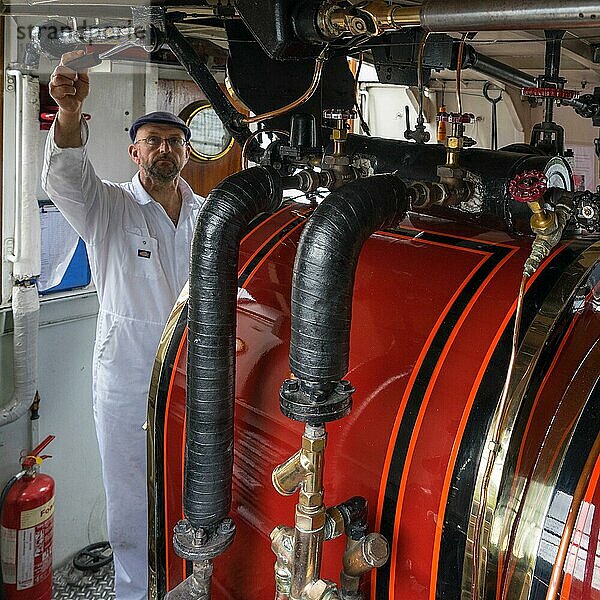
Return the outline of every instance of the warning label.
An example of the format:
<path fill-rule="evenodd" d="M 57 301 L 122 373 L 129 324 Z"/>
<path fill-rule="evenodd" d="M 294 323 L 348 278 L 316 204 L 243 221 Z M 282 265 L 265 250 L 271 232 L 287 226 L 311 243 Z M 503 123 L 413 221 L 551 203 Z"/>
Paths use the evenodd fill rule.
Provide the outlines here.
<path fill-rule="evenodd" d="M 49 501 L 42 505 L 33 509 L 21 512 L 20 521 L 20 529 L 27 529 L 35 526 L 50 518 L 54 512 L 54 495 Z"/>

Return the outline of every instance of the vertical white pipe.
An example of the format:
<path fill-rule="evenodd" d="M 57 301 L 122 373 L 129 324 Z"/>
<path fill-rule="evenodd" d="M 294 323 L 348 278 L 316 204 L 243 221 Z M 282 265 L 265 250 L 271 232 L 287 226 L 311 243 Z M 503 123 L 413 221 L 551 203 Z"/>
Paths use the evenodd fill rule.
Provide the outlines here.
<path fill-rule="evenodd" d="M 9 69 L 6 74 L 13 77 L 15 82 L 15 121 L 14 140 L 13 140 L 15 152 L 14 175 L 15 186 L 14 191 L 14 232 L 13 236 L 14 242 L 12 255 L 7 258 L 16 264 L 19 255 L 20 239 L 20 234 L 22 218 L 22 205 L 18 200 L 21 196 L 21 171 L 22 165 L 21 161 L 22 151 L 22 102 L 23 98 L 22 83 L 22 74 L 19 70 Z"/>
<path fill-rule="evenodd" d="M 0 408 L 0 427 L 16 420 L 25 414 L 33 402 L 37 386 L 37 363 L 38 359 L 37 346 L 39 323 L 39 298 L 36 285 L 29 284 L 22 286 L 13 286 L 12 302 L 14 327 L 13 333 L 14 375 L 14 393 L 7 403 Z"/>
<path fill-rule="evenodd" d="M 15 78 L 16 100 L 15 143 L 15 221 L 13 261 L 13 277 L 16 282 L 34 278 L 40 275 L 40 218 L 36 193 L 39 176 L 39 154 L 40 150 L 39 121 L 39 80 L 16 70 L 9 70 L 8 73 Z"/>
<path fill-rule="evenodd" d="M 9 70 L 8 74 L 15 78 L 16 105 L 14 146 L 15 150 L 15 220 L 13 264 L 13 279 L 15 283 L 12 289 L 14 374 L 14 394 L 0 409 L 0 426 L 15 421 L 26 413 L 33 401 L 37 387 L 37 365 L 38 357 L 37 346 L 39 323 L 39 298 L 37 288 L 33 281 L 40 273 L 40 219 L 36 193 L 39 176 L 39 83 L 37 78 L 26 75 L 17 70 Z M 35 436 L 36 432 L 32 430 L 30 435 Z"/>

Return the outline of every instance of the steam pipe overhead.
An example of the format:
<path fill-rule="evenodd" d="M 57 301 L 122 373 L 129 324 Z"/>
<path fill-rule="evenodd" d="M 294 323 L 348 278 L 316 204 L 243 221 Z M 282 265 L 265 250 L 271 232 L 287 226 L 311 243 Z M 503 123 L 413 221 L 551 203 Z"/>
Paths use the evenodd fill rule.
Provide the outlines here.
<path fill-rule="evenodd" d="M 99 7 L 115 5 L 131 7 L 129 6 L 149 6 L 150 2 L 147 0 L 110 0 L 110 2 L 98 2 L 98 0 L 79 0 L 68 2 L 59 2 L 53 3 L 46 0 L 29 0 L 27 3 L 22 0 L 0 0 L 0 8 L 14 6 L 33 6 L 44 5 L 47 12 L 56 5 L 63 7 L 68 6 L 75 8 L 79 6 L 92 6 Z"/>
<path fill-rule="evenodd" d="M 576 2 L 567 2 L 563 0 L 498 0 L 492 3 L 488 0 L 471 0 L 467 3 L 462 0 L 430 0 L 423 3 L 421 10 L 421 24 L 426 30 L 436 32 L 521 30 L 526 29 L 571 29 L 597 26 L 600 15 L 600 2 L 596 0 L 580 0 Z"/>
<path fill-rule="evenodd" d="M 466 47 L 466 53 L 467 57 L 464 63 L 465 67 L 498 80 L 508 85 L 519 87 L 537 87 L 537 79 L 533 76 L 504 64 L 492 58 L 481 55 L 471 47 Z"/>

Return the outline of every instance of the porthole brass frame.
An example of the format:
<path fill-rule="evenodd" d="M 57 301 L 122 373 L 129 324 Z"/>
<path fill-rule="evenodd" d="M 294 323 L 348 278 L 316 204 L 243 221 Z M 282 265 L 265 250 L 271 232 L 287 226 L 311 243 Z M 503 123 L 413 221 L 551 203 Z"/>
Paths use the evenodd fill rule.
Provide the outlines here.
<path fill-rule="evenodd" d="M 191 128 L 191 124 L 194 118 L 202 111 L 212 108 L 211 104 L 205 100 L 201 100 L 193 102 L 184 108 L 179 115 L 181 119 L 185 121 L 186 125 Z M 200 162 L 207 162 L 219 160 L 229 152 L 233 146 L 235 141 L 231 134 L 228 145 L 219 153 L 211 156 L 203 154 L 194 148 L 190 142 L 190 159 Z"/>

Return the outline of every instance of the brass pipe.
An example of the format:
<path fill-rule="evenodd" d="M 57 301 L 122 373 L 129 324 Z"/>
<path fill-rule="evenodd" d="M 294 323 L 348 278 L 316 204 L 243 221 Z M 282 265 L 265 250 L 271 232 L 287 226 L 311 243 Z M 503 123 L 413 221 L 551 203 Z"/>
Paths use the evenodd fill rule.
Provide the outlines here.
<path fill-rule="evenodd" d="M 303 450 L 301 449 L 288 459 L 279 465 L 273 470 L 272 477 L 272 483 L 276 490 L 282 495 L 288 496 L 293 494 L 298 488 L 307 474 L 307 469 L 311 466 L 303 454 Z"/>
<path fill-rule="evenodd" d="M 600 433 L 596 439 L 584 466 L 573 495 L 571 503 L 561 538 L 556 558 L 553 567 L 545 600 L 557 600 L 560 590 L 563 578 L 564 567 L 580 507 L 584 499 L 589 482 L 596 463 L 600 454 Z"/>
<path fill-rule="evenodd" d="M 372 20 L 378 35 L 387 31 L 393 30 L 404 27 L 419 25 L 421 20 L 420 14 L 421 10 L 419 6 L 411 7 L 403 7 L 396 5 L 391 5 L 384 1 L 380 0 L 375 0 L 360 7 L 359 11 L 368 15 Z"/>
<path fill-rule="evenodd" d="M 275 573 L 275 581 L 276 587 L 275 600 L 289 600 L 291 581 L 292 575 L 291 570 L 293 562 L 294 540 L 294 529 L 290 527 L 278 526 L 271 532 L 271 547 L 276 556 L 276 561 L 274 569 Z"/>
<path fill-rule="evenodd" d="M 420 26 L 431 32 L 455 32 L 497 30 L 533 30 L 589 28 L 596 27 L 600 10 L 600 0 L 580 0 L 576 3 L 562 0 L 507 0 L 491 5 L 488 0 L 443 0 L 424 0 L 421 6 L 402 7 L 382 0 L 374 0 L 362 6 L 342 9 L 336 5 L 324 2 L 317 18 L 318 28 L 324 37 L 332 39 L 348 33 L 354 35 L 375 35 L 409 26 Z"/>
<path fill-rule="evenodd" d="M 391 5 L 383 0 L 375 0 L 357 8 L 344 9 L 324 2 L 317 18 L 317 23 L 321 32 L 325 37 L 334 38 L 344 34 L 361 35 L 379 35 L 387 31 L 392 31 L 404 27 L 417 26 L 421 23 L 420 7 L 401 7 L 397 5 Z"/>
<path fill-rule="evenodd" d="M 388 558 L 389 554 L 389 546 L 385 537 L 378 533 L 371 533 L 358 540 L 347 538 L 346 548 L 342 560 L 343 568 L 341 574 L 340 580 L 342 592 L 342 597 L 346 593 L 354 594 L 358 592 L 360 583 L 360 576 L 374 568 L 378 568 L 384 565 Z"/>
<path fill-rule="evenodd" d="M 301 600 L 305 588 L 319 579 L 325 530 L 326 512 L 323 503 L 323 476 L 324 454 L 326 443 L 326 434 L 324 426 L 313 427 L 307 424 L 302 439 L 301 455 L 306 461 L 306 475 L 301 484 L 298 502 L 296 506 L 295 517 L 294 546 L 294 557 L 290 595 L 290 600 Z"/>
<path fill-rule="evenodd" d="M 296 511 L 296 525 L 294 537 L 294 556 L 290 594 L 290 600 L 302 600 L 304 590 L 309 585 L 319 579 L 322 556 L 322 547 L 324 539 L 324 512 L 310 516 L 306 514 L 298 505 Z"/>

